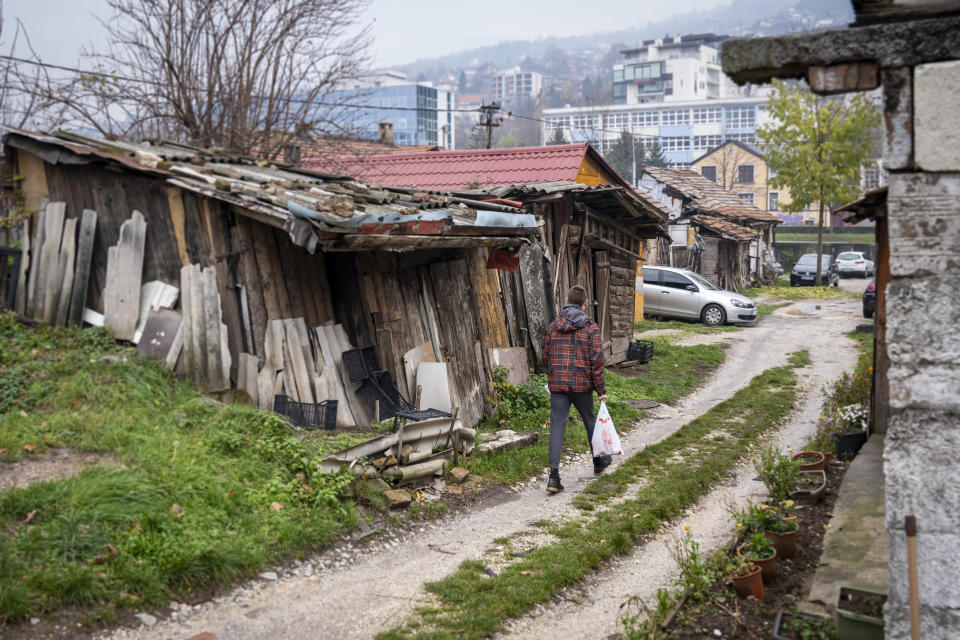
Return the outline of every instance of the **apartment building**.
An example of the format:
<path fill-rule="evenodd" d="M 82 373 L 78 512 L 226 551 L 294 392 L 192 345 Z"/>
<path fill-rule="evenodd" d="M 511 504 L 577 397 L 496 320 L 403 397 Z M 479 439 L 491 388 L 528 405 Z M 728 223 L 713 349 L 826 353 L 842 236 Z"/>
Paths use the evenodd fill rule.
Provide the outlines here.
<path fill-rule="evenodd" d="M 720 64 L 720 45 L 725 37 L 708 33 L 647 40 L 639 47 L 620 51 L 623 61 L 613 66 L 613 104 L 641 104 L 663 102 L 681 102 L 700 99 L 716 99 L 739 95 L 740 91 L 722 72 Z"/>
<path fill-rule="evenodd" d="M 526 97 L 535 99 L 543 89 L 543 76 L 538 72 L 524 71 L 518 66 L 498 72 L 491 78 L 489 87 L 493 100 L 502 104 L 510 102 Z"/>
<path fill-rule="evenodd" d="M 590 142 L 604 153 L 624 132 L 632 133 L 639 143 L 651 148 L 657 141 L 671 168 L 688 168 L 696 157 L 728 141 L 733 141 L 755 145 L 757 127 L 765 122 L 767 96 L 691 100 L 679 102 L 664 102 L 549 109 L 543 111 L 542 140 L 549 140 L 557 129 L 562 130 L 569 142 Z"/>

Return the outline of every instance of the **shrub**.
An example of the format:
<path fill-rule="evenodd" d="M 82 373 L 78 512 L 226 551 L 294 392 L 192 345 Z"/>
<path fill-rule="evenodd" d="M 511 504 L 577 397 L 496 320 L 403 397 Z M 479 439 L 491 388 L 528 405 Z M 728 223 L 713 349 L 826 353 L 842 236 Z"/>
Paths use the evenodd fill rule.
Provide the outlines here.
<path fill-rule="evenodd" d="M 789 455 L 780 454 L 774 445 L 768 444 L 762 448 L 754 463 L 754 468 L 767 489 L 771 498 L 777 501 L 783 501 L 789 499 L 789 494 L 793 487 L 800 469 L 801 461 L 792 459 Z"/>
<path fill-rule="evenodd" d="M 493 416 L 497 423 L 506 426 L 527 421 L 532 419 L 538 420 L 541 413 L 549 410 L 549 394 L 544 387 L 546 382 L 545 377 L 541 375 L 532 377 L 531 382 L 520 385 L 515 385 L 509 382 L 509 371 L 506 367 L 495 366 L 492 373 L 493 383 L 493 393 L 490 399 L 497 406 Z"/>

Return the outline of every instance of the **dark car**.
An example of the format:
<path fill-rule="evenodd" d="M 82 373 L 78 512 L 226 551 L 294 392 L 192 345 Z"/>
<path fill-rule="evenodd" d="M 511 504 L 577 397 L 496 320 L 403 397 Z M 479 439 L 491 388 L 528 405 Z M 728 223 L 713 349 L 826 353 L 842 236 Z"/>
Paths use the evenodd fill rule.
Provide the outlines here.
<path fill-rule="evenodd" d="M 874 314 L 876 305 L 876 280 L 872 280 L 867 286 L 863 294 L 862 300 L 863 314 L 864 318 L 872 318 Z"/>
<path fill-rule="evenodd" d="M 816 285 L 817 261 L 817 254 L 804 254 L 797 261 L 790 274 L 790 286 L 811 285 Z M 820 254 L 822 282 L 836 287 L 839 283 L 839 275 L 836 264 L 831 255 Z"/>

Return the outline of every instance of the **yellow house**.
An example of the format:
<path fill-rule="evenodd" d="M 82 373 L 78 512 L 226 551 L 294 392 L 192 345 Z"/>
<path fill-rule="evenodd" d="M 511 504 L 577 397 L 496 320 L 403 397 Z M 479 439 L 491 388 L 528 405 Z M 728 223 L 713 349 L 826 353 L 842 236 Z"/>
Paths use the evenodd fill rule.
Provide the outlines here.
<path fill-rule="evenodd" d="M 774 187 L 769 184 L 770 176 L 768 166 L 759 151 L 750 145 L 736 141 L 729 141 L 703 154 L 692 162 L 693 170 L 716 183 L 721 187 L 736 194 L 742 199 L 760 209 L 775 215 L 782 212 L 782 205 L 791 201 L 789 189 L 785 187 Z M 815 202 L 811 207 L 795 215 L 802 215 L 802 224 L 816 224 L 817 220 L 818 208 Z"/>

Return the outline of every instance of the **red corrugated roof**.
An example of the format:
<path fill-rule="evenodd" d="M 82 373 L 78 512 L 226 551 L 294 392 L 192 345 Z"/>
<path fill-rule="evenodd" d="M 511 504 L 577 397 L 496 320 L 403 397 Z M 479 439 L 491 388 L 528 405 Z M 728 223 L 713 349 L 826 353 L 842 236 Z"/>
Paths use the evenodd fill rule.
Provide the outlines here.
<path fill-rule="evenodd" d="M 579 171 L 588 148 L 588 143 L 555 146 L 432 152 L 343 158 L 318 159 L 302 162 L 305 169 L 349 175 L 368 182 L 393 186 L 415 187 L 431 190 L 459 190 L 477 187 L 516 184 L 549 180 L 561 180 L 576 181 Z"/>

